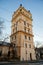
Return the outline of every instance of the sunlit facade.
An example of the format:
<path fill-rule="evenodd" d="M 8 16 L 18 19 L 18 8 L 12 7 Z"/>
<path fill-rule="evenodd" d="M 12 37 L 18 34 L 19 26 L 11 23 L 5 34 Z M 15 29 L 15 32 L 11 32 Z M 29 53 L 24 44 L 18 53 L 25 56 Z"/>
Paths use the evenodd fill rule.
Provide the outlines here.
<path fill-rule="evenodd" d="M 34 45 L 33 38 L 34 36 L 32 30 L 32 14 L 30 13 L 30 9 L 28 12 L 21 4 L 20 6 L 14 13 L 12 17 L 11 24 L 12 24 L 11 29 L 11 33 L 10 40 L 12 44 L 16 47 L 17 55 L 21 61 L 25 60 L 23 61 L 28 60 L 35 60 L 36 59 L 35 56 L 34 46 L 33 43 Z"/>

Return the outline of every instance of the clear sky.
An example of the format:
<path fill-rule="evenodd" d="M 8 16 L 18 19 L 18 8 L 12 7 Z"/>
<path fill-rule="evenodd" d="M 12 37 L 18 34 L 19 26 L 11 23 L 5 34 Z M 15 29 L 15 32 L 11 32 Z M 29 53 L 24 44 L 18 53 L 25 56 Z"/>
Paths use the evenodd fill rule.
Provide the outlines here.
<path fill-rule="evenodd" d="M 0 18 L 1 16 L 4 20 L 5 24 L 4 25 L 6 26 L 4 30 L 5 36 L 7 35 L 5 34 L 9 34 L 10 36 L 11 31 L 11 27 L 10 29 L 11 24 L 11 20 L 13 12 L 17 10 L 21 3 L 24 8 L 25 6 L 25 9 L 30 10 L 32 14 L 33 22 L 33 31 L 34 37 L 34 41 L 38 41 L 43 42 L 43 0 L 0 0 Z M 5 30 L 6 28 L 6 32 Z"/>

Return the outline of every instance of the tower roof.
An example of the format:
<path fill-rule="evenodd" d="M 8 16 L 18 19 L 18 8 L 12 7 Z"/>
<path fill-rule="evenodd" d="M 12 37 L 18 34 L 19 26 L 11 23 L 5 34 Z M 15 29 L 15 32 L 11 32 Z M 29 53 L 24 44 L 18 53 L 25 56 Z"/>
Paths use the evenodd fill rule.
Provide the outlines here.
<path fill-rule="evenodd" d="M 21 3 L 19 7 L 16 11 L 15 11 L 12 17 L 13 20 L 16 16 L 17 16 L 21 14 L 25 15 L 25 16 L 31 20 L 34 20 L 32 19 L 32 15 L 29 9 L 28 12 L 22 5 Z"/>
<path fill-rule="evenodd" d="M 22 5 L 21 3 L 19 7 L 16 11 L 15 10 L 13 15 L 17 13 L 18 11 L 22 11 L 23 10 L 29 14 L 32 15 L 29 9 L 28 12 Z"/>

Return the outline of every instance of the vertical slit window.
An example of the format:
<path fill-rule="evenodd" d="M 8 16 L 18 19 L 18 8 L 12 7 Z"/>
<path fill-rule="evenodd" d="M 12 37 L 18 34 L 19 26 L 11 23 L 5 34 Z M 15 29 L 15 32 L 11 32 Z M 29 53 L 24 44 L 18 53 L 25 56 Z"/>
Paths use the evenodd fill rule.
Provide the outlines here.
<path fill-rule="evenodd" d="M 24 21 L 24 25 L 26 25 L 26 21 Z"/>

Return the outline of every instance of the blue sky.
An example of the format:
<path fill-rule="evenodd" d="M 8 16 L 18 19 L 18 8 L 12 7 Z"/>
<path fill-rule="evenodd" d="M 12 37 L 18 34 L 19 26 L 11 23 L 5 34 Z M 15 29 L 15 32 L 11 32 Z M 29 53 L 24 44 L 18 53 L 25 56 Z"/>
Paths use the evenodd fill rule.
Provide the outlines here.
<path fill-rule="evenodd" d="M 33 31 L 34 37 L 34 41 L 38 41 L 43 42 L 43 0 L 0 0 L 0 18 L 1 16 L 4 20 L 5 24 L 4 25 L 6 26 L 4 30 L 5 36 L 7 35 L 5 34 L 9 34 L 10 36 L 11 30 L 10 25 L 11 27 L 11 21 L 10 23 L 12 16 L 13 12 L 17 10 L 21 3 L 24 8 L 25 6 L 25 9 L 30 10 L 32 14 L 33 22 Z M 5 31 L 6 28 L 6 33 Z"/>

